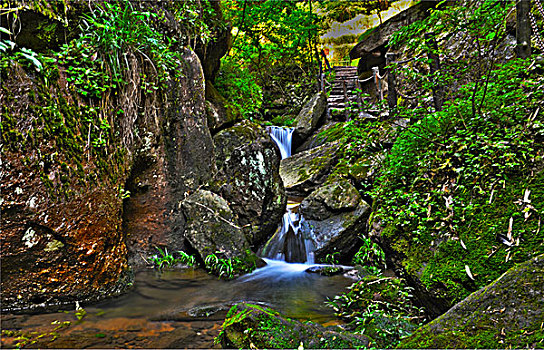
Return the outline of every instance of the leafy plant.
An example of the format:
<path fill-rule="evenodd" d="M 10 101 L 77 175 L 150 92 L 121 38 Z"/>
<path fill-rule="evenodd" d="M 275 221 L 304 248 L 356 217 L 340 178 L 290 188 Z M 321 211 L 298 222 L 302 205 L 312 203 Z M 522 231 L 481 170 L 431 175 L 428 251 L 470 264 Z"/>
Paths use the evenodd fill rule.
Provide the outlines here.
<path fill-rule="evenodd" d="M 325 263 L 331 265 L 337 265 L 338 263 L 338 256 L 341 254 L 338 252 L 333 252 L 335 253 L 330 253 L 325 256 Z"/>
<path fill-rule="evenodd" d="M 263 99 L 261 87 L 256 82 L 255 78 L 249 70 L 241 69 L 239 63 L 230 57 L 226 57 L 221 60 L 221 67 L 215 82 L 217 89 L 228 102 L 229 107 L 239 112 L 242 117 L 246 119 L 251 119 L 258 114 L 258 110 L 262 104 Z"/>
<path fill-rule="evenodd" d="M 359 250 L 355 255 L 353 259 L 353 264 L 357 264 L 365 266 L 372 266 L 377 268 L 381 268 L 385 267 L 385 254 L 379 245 L 373 242 L 372 242 L 370 238 L 364 237 L 362 240 L 362 245 Z"/>
<path fill-rule="evenodd" d="M 176 252 L 180 256 L 176 257 L 172 254 L 169 254 L 167 249 L 162 250 L 161 248 L 157 247 L 159 254 L 154 255 L 149 259 L 154 265 L 160 269 L 164 267 L 170 267 L 175 265 L 179 263 L 184 264 L 188 266 L 196 266 L 196 258 L 193 256 L 181 251 Z"/>
<path fill-rule="evenodd" d="M 406 286 L 402 280 L 396 278 L 367 276 L 361 280 L 354 283 L 348 288 L 348 292 L 335 297 L 326 303 L 334 309 L 337 316 L 349 322 L 349 328 L 355 332 L 367 335 L 373 339 L 378 347 L 385 348 L 392 348 L 396 346 L 401 338 L 410 334 L 424 322 L 423 312 L 413 304 L 413 296 L 411 292 L 411 288 Z"/>
<path fill-rule="evenodd" d="M 250 272 L 255 269 L 256 265 L 255 257 L 250 251 L 246 251 L 246 255 L 245 259 L 236 256 L 231 258 L 223 257 L 223 253 L 219 252 L 210 254 L 204 259 L 205 266 L 208 271 L 220 277 L 231 279 L 240 274 Z"/>

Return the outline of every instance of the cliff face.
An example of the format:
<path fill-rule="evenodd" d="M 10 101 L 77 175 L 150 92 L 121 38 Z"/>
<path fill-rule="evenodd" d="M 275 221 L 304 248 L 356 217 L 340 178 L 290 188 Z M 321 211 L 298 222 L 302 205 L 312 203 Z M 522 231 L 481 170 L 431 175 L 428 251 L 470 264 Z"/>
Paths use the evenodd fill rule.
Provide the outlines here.
<path fill-rule="evenodd" d="M 197 221 L 182 205 L 183 200 L 213 182 L 217 170 L 213 139 L 207 124 L 207 104 L 205 100 L 205 76 L 200 59 L 189 47 L 156 43 L 162 38 L 161 27 L 177 28 L 168 7 L 160 3 L 154 12 L 172 21 L 156 24 L 142 21 L 141 13 L 155 4 L 134 2 L 122 10 L 126 16 L 137 16 L 141 38 L 113 38 L 124 46 L 118 53 L 122 59 L 115 71 L 111 60 L 115 52 L 103 50 L 104 41 L 92 41 L 93 31 L 58 48 L 63 39 L 52 38 L 50 48 L 45 40 L 25 51 L 16 38 L 10 37 L 15 47 L 0 58 L 1 85 L 0 89 L 2 146 L 1 153 L 1 265 L 2 309 L 7 310 L 48 307 L 76 301 L 96 300 L 123 292 L 132 285 L 131 269 L 147 264 L 146 258 L 157 252 L 156 247 L 168 248 L 170 252 L 182 250 L 204 254 L 190 244 L 191 233 L 186 228 L 188 220 Z M 42 15 L 26 17 L 40 20 L 34 27 L 60 26 L 59 20 L 45 15 L 51 8 L 44 6 Z M 80 4 L 67 16 L 76 23 L 83 16 L 90 16 L 87 7 Z M 205 67 L 215 67 L 220 59 L 219 54 L 206 58 Z M 270 203 L 283 202 L 283 191 L 265 198 Z M 279 163 L 279 155 L 269 141 L 271 150 L 273 164 Z M 224 247 L 234 258 L 241 247 Z M 272 217 L 281 216 L 284 206 L 276 206 Z M 272 182 L 282 187 L 276 167 Z M 106 16 L 111 7 L 92 13 L 99 16 Z M 78 26 L 71 22 L 65 31 Z M 191 6 L 184 3 L 176 3 L 171 6 Z M 239 225 L 237 211 L 233 225 Z M 78 33 L 70 33 L 65 37 L 74 38 Z M 261 182 L 265 180 L 254 176 L 253 181 Z M 220 236 L 225 232 L 210 232 Z M 11 19 L 3 17 L 2 24 Z M 133 25 L 128 22 L 114 25 Z"/>
<path fill-rule="evenodd" d="M 3 107 L 2 134 L 3 138 L 2 157 L 2 305 L 11 309 L 31 305 L 63 303 L 74 300 L 95 299 L 120 292 L 129 286 L 128 247 L 132 256 L 147 254 L 155 244 L 183 248 L 184 220 L 176 205 L 183 194 L 209 181 L 215 172 L 215 161 L 211 136 L 206 124 L 204 105 L 204 80 L 199 60 L 191 50 L 185 48 L 181 53 L 182 80 L 170 82 L 171 89 L 163 100 L 150 106 L 159 110 L 153 113 L 137 114 L 138 103 L 151 103 L 146 98 L 129 100 L 127 96 L 137 84 L 130 84 L 119 92 L 120 97 L 103 110 L 103 119 L 112 129 L 104 128 L 102 138 L 105 144 L 100 147 L 89 145 L 87 136 L 93 133 L 86 124 L 86 120 L 95 108 L 94 101 L 82 99 L 67 86 L 63 66 L 50 66 L 47 71 L 57 75 L 56 79 L 47 83 L 43 77 L 13 61 L 3 78 L 1 99 Z M 120 110 L 121 106 L 128 112 L 114 117 L 110 111 Z M 129 136 L 134 140 L 125 144 Z M 117 132 L 125 137 L 114 137 Z"/>

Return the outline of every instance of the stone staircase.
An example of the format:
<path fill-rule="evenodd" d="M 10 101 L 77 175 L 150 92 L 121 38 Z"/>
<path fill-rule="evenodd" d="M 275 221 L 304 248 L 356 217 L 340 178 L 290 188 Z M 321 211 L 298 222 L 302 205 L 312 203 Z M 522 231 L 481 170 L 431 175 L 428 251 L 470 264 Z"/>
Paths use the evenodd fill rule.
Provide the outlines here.
<path fill-rule="evenodd" d="M 333 69 L 336 74 L 335 79 L 332 84 L 331 91 L 327 101 L 330 114 L 333 118 L 341 118 L 346 116 L 346 100 L 344 91 L 346 91 L 348 101 L 356 103 L 357 94 L 356 91 L 356 82 L 358 78 L 357 70 L 357 66 L 334 66 Z"/>

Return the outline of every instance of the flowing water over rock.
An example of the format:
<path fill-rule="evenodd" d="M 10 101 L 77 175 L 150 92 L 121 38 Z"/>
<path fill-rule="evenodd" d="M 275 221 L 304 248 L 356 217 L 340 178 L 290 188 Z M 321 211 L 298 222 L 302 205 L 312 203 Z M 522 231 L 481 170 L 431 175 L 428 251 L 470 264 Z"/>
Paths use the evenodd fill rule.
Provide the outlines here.
<path fill-rule="evenodd" d="M 260 255 L 267 258 L 284 261 L 291 263 L 302 263 L 313 264 L 315 260 L 314 257 L 315 245 L 309 234 L 304 234 L 301 229 L 301 225 L 304 219 L 300 214 L 298 210 L 301 200 L 297 198 L 288 198 L 287 210 L 283 217 L 282 222 L 276 232 L 269 240 L 261 250 Z M 272 139 L 275 141 L 279 148 L 283 159 L 290 157 L 291 153 L 292 137 L 294 129 L 271 126 L 269 130 Z"/>
<path fill-rule="evenodd" d="M 327 269 L 326 265 L 314 264 L 315 245 L 312 239 L 301 231 L 303 220 L 298 210 L 302 198 L 290 198 L 281 226 L 262 251 L 267 265 L 233 281 L 220 280 L 201 269 L 186 268 L 167 271 L 143 270 L 136 273 L 134 288 L 122 296 L 92 305 L 81 304 L 85 309 L 84 317 L 73 308 L 69 311 L 29 315 L 2 315 L 2 328 L 9 331 L 2 333 L 2 348 L 13 348 L 25 338 L 25 346 L 45 348 L 86 348 L 90 347 L 109 348 L 206 348 L 219 347 L 212 342 L 219 333 L 227 311 L 234 304 L 246 302 L 268 306 L 292 318 L 314 321 L 323 324 L 334 324 L 338 322 L 330 308 L 324 303 L 327 299 L 344 291 L 352 281 L 342 275 L 324 276 L 319 273 L 320 269 Z M 271 137 L 277 142 L 283 157 L 290 157 L 293 129 L 270 127 Z M 346 267 L 336 267 L 342 272 Z"/>
<path fill-rule="evenodd" d="M 275 126 L 269 126 L 268 129 L 270 133 L 271 138 L 275 141 L 279 148 L 283 160 L 284 159 L 290 157 L 291 155 L 292 136 L 295 128 L 287 128 Z"/>
<path fill-rule="evenodd" d="M 306 234 L 301 230 L 303 218 L 298 211 L 300 204 L 300 200 L 295 198 L 289 198 L 287 206 L 287 210 L 283 217 L 282 222 L 279 228 L 262 249 L 261 255 L 267 258 L 284 261 L 292 263 L 302 263 L 313 264 L 315 261 L 314 257 L 315 245 L 310 236 Z"/>

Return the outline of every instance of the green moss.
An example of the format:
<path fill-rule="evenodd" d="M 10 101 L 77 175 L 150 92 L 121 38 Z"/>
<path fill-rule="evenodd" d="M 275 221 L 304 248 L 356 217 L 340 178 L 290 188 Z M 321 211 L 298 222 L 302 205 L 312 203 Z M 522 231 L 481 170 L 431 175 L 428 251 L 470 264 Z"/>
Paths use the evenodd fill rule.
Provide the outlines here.
<path fill-rule="evenodd" d="M 303 323 L 282 316 L 276 311 L 259 305 L 249 304 L 240 304 L 232 307 L 229 311 L 223 325 L 223 330 L 217 340 L 221 342 L 223 346 L 239 348 L 298 348 L 301 342 L 305 348 L 350 348 L 367 345 L 362 339 L 342 334 L 336 329 L 328 329 L 310 322 Z"/>
<path fill-rule="evenodd" d="M 453 308 L 447 313 L 423 327 L 401 343 L 399 347 L 410 348 L 442 348 L 446 347 L 465 348 L 503 348 L 540 347 L 544 342 L 542 325 L 544 321 L 543 304 L 541 293 L 544 280 L 544 254 L 514 267 L 507 272 L 498 280 L 471 295 Z"/>

